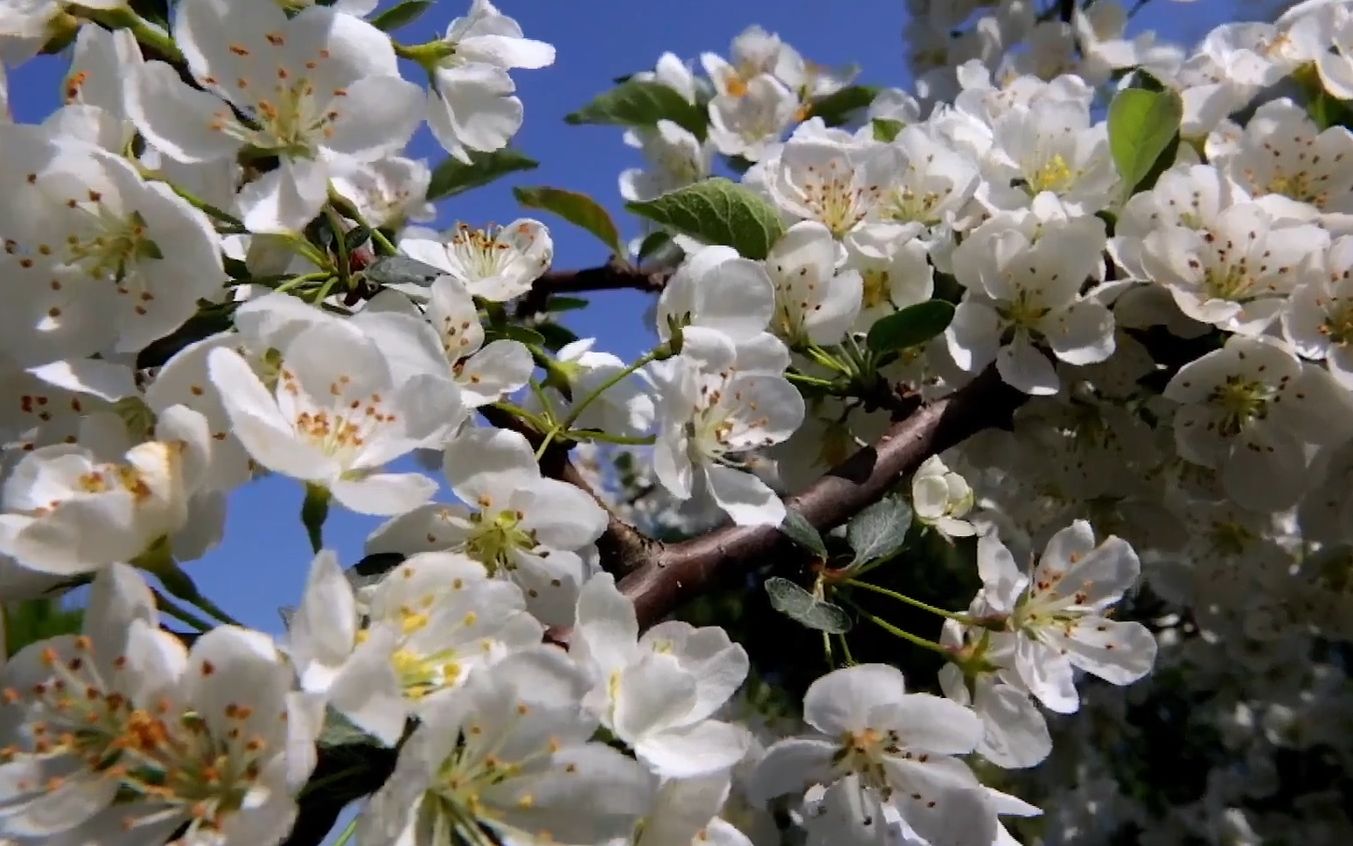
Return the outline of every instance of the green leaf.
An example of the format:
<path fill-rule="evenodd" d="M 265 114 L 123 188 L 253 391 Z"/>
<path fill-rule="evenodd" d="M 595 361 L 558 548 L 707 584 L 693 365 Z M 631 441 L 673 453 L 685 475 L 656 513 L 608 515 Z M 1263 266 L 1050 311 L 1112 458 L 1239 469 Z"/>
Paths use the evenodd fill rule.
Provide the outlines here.
<path fill-rule="evenodd" d="M 852 85 L 813 100 L 809 104 L 807 117 L 821 117 L 827 126 L 835 126 L 845 123 L 852 112 L 868 106 L 876 98 L 878 91 L 874 86 Z"/>
<path fill-rule="evenodd" d="M 1177 143 L 1183 110 L 1182 99 L 1175 91 L 1153 91 L 1142 88 L 1128 88 L 1119 92 L 1110 104 L 1108 112 L 1108 134 L 1111 155 L 1129 193 L 1142 189 L 1148 177 L 1172 143 Z"/>
<path fill-rule="evenodd" d="M 955 308 L 944 300 L 930 300 L 913 305 L 880 319 L 870 328 L 866 339 L 868 348 L 876 352 L 890 352 L 922 344 L 943 332 L 951 322 Z"/>
<path fill-rule="evenodd" d="M 628 79 L 613 89 L 598 96 L 582 108 L 566 116 L 565 121 L 570 124 L 614 124 L 630 126 L 654 126 L 661 119 L 670 120 L 703 138 L 707 127 L 706 114 L 693 104 L 689 103 L 673 89 L 657 82 Z"/>
<path fill-rule="evenodd" d="M 578 335 L 559 323 L 551 322 L 536 324 L 535 328 L 543 338 L 546 347 L 551 350 L 557 350 L 570 343 L 579 340 Z"/>
<path fill-rule="evenodd" d="M 901 121 L 885 118 L 875 118 L 871 120 L 874 140 L 882 142 L 893 142 L 906 124 Z"/>
<path fill-rule="evenodd" d="M 589 300 L 577 297 L 559 296 L 551 296 L 546 304 L 545 309 L 546 312 L 555 313 L 581 309 L 586 307 L 590 304 Z"/>
<path fill-rule="evenodd" d="M 515 340 L 528 345 L 539 347 L 544 345 L 546 339 L 541 333 L 527 327 L 510 324 L 486 327 L 486 341 L 505 339 Z"/>
<path fill-rule="evenodd" d="M 792 510 L 787 510 L 785 519 L 779 527 L 780 531 L 797 544 L 814 553 L 820 558 L 825 560 L 828 556 L 825 544 L 819 533 L 800 512 Z"/>
<path fill-rule="evenodd" d="M 851 629 L 851 621 L 848 614 L 838 606 L 817 598 L 792 581 L 778 577 L 768 578 L 764 585 L 773 608 L 806 627 L 834 634 L 843 634 Z"/>
<path fill-rule="evenodd" d="M 371 20 L 372 25 L 385 32 L 391 32 L 411 23 L 423 14 L 432 4 L 431 0 L 406 0 L 381 13 Z"/>
<path fill-rule="evenodd" d="M 773 245 L 785 231 L 776 208 L 751 191 L 724 178 L 712 178 L 666 193 L 648 201 L 627 203 L 627 208 L 639 215 L 706 243 L 731 246 L 744 256 L 756 260 L 764 259 Z"/>
<path fill-rule="evenodd" d="M 639 246 L 638 257 L 639 262 L 648 262 L 661 267 L 674 267 L 679 264 L 684 257 L 684 253 L 667 232 L 657 231 L 645 237 Z"/>
<path fill-rule="evenodd" d="M 609 212 L 587 194 L 549 187 L 514 187 L 513 192 L 519 203 L 527 207 L 549 211 L 594 234 L 618 256 L 626 255 L 618 232 Z"/>
<path fill-rule="evenodd" d="M 410 284 L 428 286 L 445 272 L 431 265 L 403 256 L 382 256 L 377 259 L 363 271 L 365 278 L 372 283 L 379 285 Z"/>
<path fill-rule="evenodd" d="M 901 497 L 889 496 L 862 510 L 852 518 L 847 527 L 847 540 L 854 552 L 853 565 L 874 561 L 894 555 L 903 546 L 912 521 L 912 510 Z"/>
<path fill-rule="evenodd" d="M 538 162 L 513 149 L 506 148 L 488 153 L 477 152 L 470 153 L 474 163 L 468 164 L 449 157 L 433 170 L 426 197 L 432 201 L 456 195 L 476 187 L 484 185 L 512 172 L 536 169 Z"/>
<path fill-rule="evenodd" d="M 80 633 L 84 615 L 80 609 L 63 609 L 58 600 L 45 598 L 6 603 L 0 616 L 3 639 L 0 643 L 0 658 L 14 655 L 22 648 L 36 642 L 61 635 Z"/>
<path fill-rule="evenodd" d="M 382 742 L 354 724 L 344 715 L 331 706 L 327 706 L 322 729 L 317 739 L 318 746 L 327 748 L 356 745 L 384 746 Z"/>

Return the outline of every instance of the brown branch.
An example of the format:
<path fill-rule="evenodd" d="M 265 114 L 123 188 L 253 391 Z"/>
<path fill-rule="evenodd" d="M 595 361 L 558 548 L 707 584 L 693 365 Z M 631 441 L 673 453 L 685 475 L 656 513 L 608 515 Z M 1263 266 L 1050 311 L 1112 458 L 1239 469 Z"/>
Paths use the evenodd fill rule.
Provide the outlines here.
<path fill-rule="evenodd" d="M 1025 397 L 1004 384 L 991 369 L 962 390 L 920 408 L 906 418 L 896 421 L 874 445 L 862 449 L 804 490 L 786 500 L 787 507 L 801 513 L 816 529 L 825 530 L 840 524 L 861 509 L 882 497 L 903 475 L 916 469 L 926 458 L 955 445 L 981 429 L 1008 423 L 1011 414 Z M 653 542 L 647 562 L 620 581 L 620 590 L 634 601 L 640 626 L 647 627 L 665 616 L 685 601 L 699 595 L 711 582 L 733 570 L 751 567 L 782 550 L 788 555 L 788 542 L 776 526 L 727 526 L 680 543 L 665 546 Z"/>
<path fill-rule="evenodd" d="M 584 293 L 588 292 L 631 289 L 643 292 L 660 293 L 671 273 L 671 269 L 645 270 L 634 267 L 621 259 L 613 256 L 605 265 L 575 270 L 550 270 L 537 279 L 532 288 L 517 304 L 516 312 L 519 317 L 537 313 L 543 310 L 550 295 Z"/>

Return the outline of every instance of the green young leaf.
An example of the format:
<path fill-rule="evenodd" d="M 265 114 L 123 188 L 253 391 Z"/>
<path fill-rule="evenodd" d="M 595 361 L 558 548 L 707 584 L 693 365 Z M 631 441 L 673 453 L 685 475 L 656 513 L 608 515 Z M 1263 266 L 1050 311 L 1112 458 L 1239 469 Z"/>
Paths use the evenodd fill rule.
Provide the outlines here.
<path fill-rule="evenodd" d="M 1108 134 L 1111 154 L 1128 192 L 1141 190 L 1161 157 L 1178 137 L 1183 110 L 1182 99 L 1175 91 L 1153 91 L 1142 88 L 1129 88 L 1121 91 L 1115 96 L 1108 109 Z"/>
<path fill-rule="evenodd" d="M 432 6 L 431 0 L 406 0 L 381 13 L 371 20 L 372 25 L 385 32 L 391 32 L 409 24 L 413 22 Z"/>
<path fill-rule="evenodd" d="M 342 746 L 384 746 L 382 742 L 356 725 L 344 715 L 331 706 L 327 705 L 323 725 L 316 742 L 322 749 Z"/>
<path fill-rule="evenodd" d="M 841 635 L 851 629 L 850 616 L 838 606 L 817 598 L 792 581 L 778 577 L 768 578 L 764 585 L 773 608 L 808 628 Z"/>
<path fill-rule="evenodd" d="M 820 558 L 825 560 L 828 554 L 825 544 L 819 533 L 800 512 L 792 510 L 787 510 L 785 519 L 779 527 L 780 531 L 797 544 L 814 553 Z"/>
<path fill-rule="evenodd" d="M 764 259 L 773 245 L 785 231 L 777 209 L 755 193 L 724 178 L 711 178 L 661 195 L 649 201 L 627 203 L 627 208 L 639 215 L 706 243 L 731 246 L 744 256 L 756 260 Z"/>
<path fill-rule="evenodd" d="M 830 94 L 812 100 L 809 104 L 807 113 L 809 117 L 821 117 L 827 126 L 837 126 L 846 122 L 852 112 L 868 106 L 875 98 L 878 92 L 874 86 L 851 85 Z"/>
<path fill-rule="evenodd" d="M 545 306 L 545 312 L 555 313 L 581 309 L 586 308 L 589 304 L 589 300 L 577 297 L 561 296 L 551 296 Z"/>
<path fill-rule="evenodd" d="M 544 340 L 544 344 L 548 349 L 557 351 L 568 344 L 578 340 L 578 335 L 559 323 L 551 322 L 538 323 L 535 328 Z"/>
<path fill-rule="evenodd" d="M 609 213 L 597 202 L 586 194 L 551 187 L 540 186 L 536 187 L 518 187 L 513 189 L 514 195 L 523 206 L 549 211 L 594 234 L 618 257 L 626 255 L 618 231 Z"/>
<path fill-rule="evenodd" d="M 59 600 L 45 598 L 19 601 L 7 604 L 0 616 L 0 621 L 3 625 L 3 639 L 0 643 L 0 659 L 6 657 L 5 650 L 11 656 L 27 645 L 59 635 L 80 633 L 84 615 L 80 609 L 62 609 Z"/>
<path fill-rule="evenodd" d="M 866 341 L 869 349 L 876 352 L 890 352 L 922 344 L 943 332 L 952 320 L 955 308 L 944 300 L 928 300 L 908 307 L 878 320 L 869 330 Z"/>
<path fill-rule="evenodd" d="M 422 262 L 403 256 L 382 256 L 362 271 L 367 280 L 378 285 L 409 284 L 427 286 L 445 273 L 440 269 Z"/>
<path fill-rule="evenodd" d="M 531 328 L 510 324 L 486 327 L 485 340 L 489 341 L 501 339 L 515 340 L 528 345 L 539 347 L 544 345 L 545 339 L 541 333 Z"/>
<path fill-rule="evenodd" d="M 468 164 L 453 158 L 448 158 L 437 166 L 432 173 L 426 197 L 430 201 L 446 198 L 489 183 L 511 172 L 536 169 L 538 162 L 509 147 L 488 153 L 475 152 L 470 154 L 474 163 Z"/>
<path fill-rule="evenodd" d="M 661 119 L 671 120 L 703 139 L 707 126 L 706 114 L 694 104 L 689 103 L 674 90 L 658 82 L 628 79 L 615 88 L 598 96 L 582 108 L 566 116 L 565 121 L 570 124 L 614 124 L 630 126 L 654 126 Z"/>
<path fill-rule="evenodd" d="M 901 497 L 889 496 L 862 510 L 852 518 L 847 527 L 847 540 L 854 552 L 852 566 L 878 560 L 895 554 L 904 544 L 912 519 L 912 510 Z"/>
<path fill-rule="evenodd" d="M 874 140 L 882 142 L 893 142 L 906 125 L 901 121 L 885 118 L 874 118 L 871 122 Z"/>

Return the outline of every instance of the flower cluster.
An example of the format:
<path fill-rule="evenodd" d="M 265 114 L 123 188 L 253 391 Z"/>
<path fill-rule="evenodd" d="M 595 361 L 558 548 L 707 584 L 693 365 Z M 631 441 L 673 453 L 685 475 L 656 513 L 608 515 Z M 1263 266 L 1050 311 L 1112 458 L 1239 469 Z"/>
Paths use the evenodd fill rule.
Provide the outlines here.
<path fill-rule="evenodd" d="M 758 26 L 690 64 L 669 52 L 569 119 L 621 125 L 648 165 L 620 173 L 619 189 L 645 230 L 628 248 L 601 203 L 562 188 L 524 189 L 522 202 L 584 226 L 617 254 L 586 272 L 553 271 L 555 239 L 539 219 L 438 228 L 434 202 L 512 169 L 523 107 L 508 71 L 549 67 L 556 51 L 484 0 L 424 44 L 390 35 L 439 3 L 180 0 L 167 17 L 142 0 L 30 0 L 0 9 L 0 62 L 73 48 L 60 106 L 38 125 L 12 122 L 0 74 L 0 278 L 0 624 L 0 742 L 0 843 L 277 845 L 315 826 L 315 808 L 362 797 L 349 833 L 364 844 L 531 843 L 649 846 L 809 844 L 971 846 L 1039 842 L 1335 841 L 1353 830 L 1336 790 L 1304 779 L 1309 767 L 1353 769 L 1346 645 L 1353 633 L 1353 167 L 1353 2 L 1308 0 L 1269 23 L 1224 23 L 1189 51 L 1127 28 L 1140 3 L 909 2 L 916 93 L 855 85 L 858 68 L 825 68 Z M 315 558 L 275 635 L 242 626 L 196 587 L 188 569 L 224 538 L 229 497 L 268 473 L 294 484 Z M 650 350 L 628 362 L 566 328 L 567 293 L 625 286 L 656 292 Z M 339 511 L 382 517 L 358 563 L 325 546 L 325 524 Z M 78 630 L 21 632 L 24 614 L 87 584 Z M 1166 793 L 1145 753 L 1198 761 L 1195 790 Z M 404 153 L 423 124 L 450 157 L 435 168 Z"/>

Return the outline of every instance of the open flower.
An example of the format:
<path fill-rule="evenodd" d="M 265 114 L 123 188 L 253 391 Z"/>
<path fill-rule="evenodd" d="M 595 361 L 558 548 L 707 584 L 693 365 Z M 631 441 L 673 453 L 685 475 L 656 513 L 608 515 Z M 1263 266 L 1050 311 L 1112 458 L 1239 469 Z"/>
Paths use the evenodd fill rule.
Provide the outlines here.
<path fill-rule="evenodd" d="M 210 375 L 240 441 L 260 465 L 328 490 L 340 503 L 360 513 L 393 514 L 405 512 L 428 500 L 436 485 L 422 474 L 385 474 L 378 472 L 385 464 L 421 445 L 430 435 L 464 413 L 454 384 L 439 375 L 425 374 L 396 383 L 388 363 L 376 345 L 357 328 L 340 322 L 324 322 L 302 329 L 281 352 L 281 365 L 275 388 L 271 392 L 242 356 L 230 349 L 213 349 L 208 357 Z"/>
<path fill-rule="evenodd" d="M 992 655 L 1011 658 L 1019 680 L 1046 707 L 1059 713 L 1073 713 L 1080 707 L 1072 669 L 1077 667 L 1116 685 L 1127 685 L 1143 677 L 1153 666 L 1157 648 L 1155 638 L 1142 623 L 1113 621 L 1105 614 L 1136 581 L 1141 569 L 1137 556 L 1127 543 L 1114 535 L 1096 544 L 1090 524 L 1079 520 L 1052 536 L 1036 566 L 1027 575 L 1019 570 L 1010 552 L 993 533 L 982 536 L 978 546 L 978 567 L 984 586 L 979 599 L 990 614 L 1006 615 L 1008 631 L 992 633 Z"/>
<path fill-rule="evenodd" d="M 953 702 L 929 694 L 907 694 L 902 672 L 886 664 L 861 664 L 826 674 L 811 685 L 804 699 L 804 719 L 821 734 L 787 739 L 773 744 L 757 767 L 753 785 L 761 798 L 801 793 L 808 787 L 825 784 L 827 804 L 842 801 L 852 809 L 853 827 L 883 826 L 882 804 L 892 805 L 908 825 L 928 841 L 963 846 L 990 846 L 996 834 L 996 811 L 971 770 L 954 756 L 972 752 L 982 735 L 981 723 L 972 712 Z"/>
<path fill-rule="evenodd" d="M 229 159 L 247 146 L 279 157 L 280 166 L 247 185 L 239 196 L 246 226 L 253 232 L 297 231 L 318 213 L 327 196 L 330 161 L 341 156 L 370 162 L 401 150 L 422 117 L 422 94 L 417 86 L 400 78 L 391 39 L 368 22 L 323 6 L 309 6 L 290 18 L 274 0 L 185 0 L 177 5 L 173 33 L 201 90 L 183 83 L 176 69 L 160 61 L 142 65 L 129 86 L 127 109 L 142 134 L 164 155 L 188 163 Z"/>
<path fill-rule="evenodd" d="M 507 430 L 485 428 L 464 430 L 445 449 L 444 471 L 453 492 L 465 505 L 426 504 L 379 527 L 366 544 L 370 552 L 444 550 L 463 552 L 483 564 L 494 576 L 515 581 L 526 595 L 528 608 L 547 624 L 569 624 L 578 590 L 585 579 L 584 553 L 606 528 L 607 514 L 590 496 L 571 484 L 543 477 L 533 451 L 523 435 Z"/>
<path fill-rule="evenodd" d="M 553 259 L 553 244 L 548 229 L 537 220 L 522 218 L 502 227 L 490 226 L 480 230 L 461 223 L 439 238 L 426 231 L 419 231 L 401 240 L 399 248 L 409 256 L 446 272 L 463 285 L 472 295 L 493 301 L 504 301 L 528 292 L 532 283 L 548 269 Z"/>

